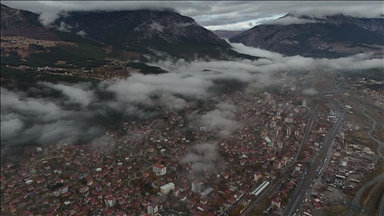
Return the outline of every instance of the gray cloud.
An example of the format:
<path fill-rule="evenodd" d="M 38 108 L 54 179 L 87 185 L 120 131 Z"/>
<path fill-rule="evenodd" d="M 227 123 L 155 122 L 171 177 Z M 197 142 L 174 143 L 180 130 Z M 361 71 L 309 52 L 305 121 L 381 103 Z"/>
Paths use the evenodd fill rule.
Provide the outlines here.
<path fill-rule="evenodd" d="M 220 103 L 216 105 L 216 109 L 215 109 L 204 114 L 199 117 L 192 115 L 193 117 L 192 118 L 198 121 L 201 126 L 213 130 L 218 130 L 220 134 L 220 135 L 227 136 L 231 134 L 239 125 L 238 122 L 235 121 L 235 117 L 234 112 L 236 108 L 235 106 L 227 103 Z"/>
<path fill-rule="evenodd" d="M 307 95 L 311 95 L 309 96 L 315 95 L 319 92 L 313 88 L 309 88 L 307 89 L 302 90 L 302 94 Z"/>
<path fill-rule="evenodd" d="M 373 53 L 362 53 L 347 57 L 340 58 L 336 59 L 328 59 L 322 58 L 316 59 L 307 57 L 297 56 L 289 56 L 289 57 L 281 55 L 281 54 L 263 50 L 257 48 L 247 47 L 241 44 L 231 43 L 234 50 L 243 53 L 256 56 L 264 56 L 266 59 L 260 59 L 252 63 L 257 66 L 257 71 L 267 73 L 275 72 L 280 71 L 294 71 L 323 70 L 351 70 L 356 69 L 361 70 L 373 68 L 380 68 L 384 67 L 384 63 L 381 59 L 373 58 Z"/>
<path fill-rule="evenodd" d="M 318 21 L 305 19 L 300 19 L 296 17 L 285 17 L 283 18 L 282 18 L 274 20 L 264 22 L 261 24 L 268 25 L 282 25 L 299 24 L 311 23 L 315 23 Z"/>
<path fill-rule="evenodd" d="M 191 152 L 186 155 L 181 161 L 181 163 L 191 163 L 192 168 L 194 171 L 213 170 L 214 170 L 215 166 L 215 162 L 219 157 L 218 148 L 216 144 L 204 143 L 200 143 L 202 144 L 197 144 L 193 146 L 192 145 Z"/>
<path fill-rule="evenodd" d="M 214 89 L 218 80 L 235 80 L 243 83 L 254 89 L 283 83 L 275 78 L 275 73 L 315 70 L 321 72 L 322 70 L 331 71 L 364 69 L 384 67 L 382 59 L 373 59 L 372 54 L 364 53 L 348 57 L 336 59 L 316 59 L 299 56 L 286 57 L 280 54 L 236 44 L 232 44 L 234 50 L 243 53 L 265 57 L 257 60 L 235 59 L 228 61 L 213 60 L 207 61 L 198 59 L 188 62 L 182 59 L 175 60 L 171 59 L 153 62 L 149 65 L 158 66 L 170 72 L 169 73 L 144 75 L 135 73 L 126 79 L 118 80 L 112 84 L 102 83 L 92 88 L 89 83 L 73 84 L 63 84 L 41 83 L 42 90 L 32 89 L 26 93 L 14 92 L 1 88 L 1 124 L 2 128 L 1 145 L 10 147 L 28 143 L 38 143 L 42 144 L 82 142 L 96 144 L 105 133 L 108 125 L 115 124 L 123 119 L 144 119 L 154 117 L 164 108 L 176 111 L 183 109 L 190 100 L 205 100 L 215 95 Z M 223 135 L 229 135 L 237 125 L 234 115 L 236 109 L 233 105 L 223 103 L 215 105 L 213 109 L 204 113 L 192 113 L 198 124 L 218 130 Z M 193 162 L 196 169 L 206 164 L 205 157 L 195 153 L 187 157 L 186 161 Z M 96 92 L 112 94 L 110 98 L 101 100 Z M 60 97 L 45 96 L 53 92 Z M 201 148 L 208 148 L 204 144 Z M 214 146 L 208 147 L 215 150 Z M 33 97 L 27 95 L 39 95 Z M 81 106 L 73 106 L 74 103 Z"/>
<path fill-rule="evenodd" d="M 241 43 L 230 43 L 228 39 L 224 39 L 233 47 L 233 50 L 237 51 L 237 52 L 255 56 L 264 57 L 268 59 L 282 58 L 283 56 L 282 54 L 276 53 L 270 51 L 257 48 L 249 47 L 248 47 Z M 272 63 L 268 60 L 268 61 L 264 63 Z M 262 59 L 258 61 L 262 61 L 265 59 Z"/>
<path fill-rule="evenodd" d="M 163 32 L 164 26 L 163 26 L 160 24 L 156 22 L 154 22 L 149 25 L 149 29 L 152 30 L 156 31 Z"/>
<path fill-rule="evenodd" d="M 190 76 L 188 72 L 184 73 L 171 73 L 156 75 L 150 75 L 134 74 L 128 79 L 124 80 L 120 80 L 113 85 L 106 89 L 110 91 L 116 93 L 118 97 L 121 101 L 134 102 L 138 102 L 150 105 L 152 104 L 151 95 L 158 94 L 180 94 L 188 97 L 197 98 L 205 98 L 207 94 L 206 89 L 213 85 L 212 81 L 202 79 L 198 77 Z"/>
<path fill-rule="evenodd" d="M 57 19 L 60 17 L 59 13 L 57 12 L 45 12 L 41 14 L 40 13 L 39 19 L 42 24 L 47 27 Z"/>
<path fill-rule="evenodd" d="M 60 17 L 66 17 L 68 16 L 67 12 L 60 10 L 61 11 L 53 10 L 49 10 L 47 11 L 42 11 L 44 12 L 40 13 L 39 20 L 42 24 L 43 25 L 47 27 L 51 27 L 53 22 Z M 65 23 L 61 23 L 60 26 L 55 27 L 57 28 L 61 28 L 65 30 L 67 30 L 65 25 L 66 25 Z"/>
<path fill-rule="evenodd" d="M 161 101 L 163 102 L 166 107 L 174 111 L 178 111 L 181 110 L 187 106 L 187 102 L 184 99 L 176 97 L 172 95 L 168 94 L 163 94 L 161 97 Z"/>
<path fill-rule="evenodd" d="M 308 15 L 312 17 L 323 17 L 327 15 L 342 14 L 360 17 L 378 17 L 383 14 L 383 3 L 379 1 L 368 1 L 356 2 L 342 1 L 338 2 L 334 1 L 327 2 L 315 1 L 271 2 L 249 1 L 226 1 L 222 2 L 216 1 L 160 1 L 156 2 L 120 1 L 97 2 L 67 1 L 49 1 L 45 2 L 33 1 L 2 1 L 5 5 L 12 7 L 28 10 L 39 13 L 57 13 L 58 11 L 83 10 L 120 10 L 153 9 L 162 10 L 165 8 L 173 8 L 183 15 L 189 16 L 195 19 L 197 23 L 210 29 L 244 30 L 249 28 L 249 22 L 260 24 L 260 20 L 271 19 L 275 19 L 291 12 L 300 15 Z M 50 20 L 56 19 L 53 14 L 42 15 L 44 23 L 51 23 Z"/>
<path fill-rule="evenodd" d="M 57 30 L 64 32 L 70 32 L 72 28 L 73 27 L 69 25 L 62 21 L 60 22 L 60 26 L 56 27 Z"/>
<path fill-rule="evenodd" d="M 50 101 L 44 99 L 34 98 L 29 98 L 24 95 L 20 93 L 11 92 L 6 89 L 1 88 L 1 95 L 2 107 L 1 105 L 2 114 L 13 113 L 9 111 L 14 111 L 28 115 L 34 115 L 38 116 L 41 120 L 46 121 L 53 120 L 64 117 L 68 114 L 63 110 L 56 104 Z"/>
<path fill-rule="evenodd" d="M 93 99 L 94 101 L 94 95 L 93 91 L 90 90 L 90 83 L 83 83 L 70 86 L 69 85 L 47 83 L 45 82 L 40 84 L 57 90 L 61 92 L 67 97 L 68 97 L 71 102 L 81 104 L 82 106 L 86 106 L 90 104 Z"/>
<path fill-rule="evenodd" d="M 2 118 L 1 125 L 1 137 L 5 137 L 6 138 L 12 136 L 12 134 L 15 134 L 19 132 L 22 128 L 24 124 L 23 123 L 19 118 L 21 117 L 16 114 L 12 113 L 5 115 L 1 115 L 1 120 Z"/>
<path fill-rule="evenodd" d="M 88 34 L 83 30 L 79 31 L 75 34 L 82 36 L 83 37 L 84 37 Z"/>

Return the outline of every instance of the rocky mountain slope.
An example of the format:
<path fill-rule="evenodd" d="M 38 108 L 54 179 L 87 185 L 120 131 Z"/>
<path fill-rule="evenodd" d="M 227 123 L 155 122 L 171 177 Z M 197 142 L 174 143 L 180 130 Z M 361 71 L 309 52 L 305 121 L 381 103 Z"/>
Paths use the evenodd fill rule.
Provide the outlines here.
<path fill-rule="evenodd" d="M 118 45 L 123 44 L 129 47 L 144 41 L 148 42 L 153 39 L 156 42 L 162 42 L 170 44 L 182 43 L 187 42 L 197 44 L 210 44 L 222 47 L 228 47 L 227 43 L 219 38 L 211 32 L 197 24 L 193 19 L 171 11 L 161 11 L 138 10 L 134 11 L 118 11 L 108 12 L 104 11 L 86 12 L 70 12 L 68 16 L 59 18 L 55 23 L 57 25 L 63 25 L 67 26 L 67 30 L 73 32 L 77 32 L 81 31 L 85 32 L 87 37 L 93 38 L 109 44 Z"/>
<path fill-rule="evenodd" d="M 43 27 L 38 20 L 39 15 L 30 12 L 10 8 L 1 4 L 1 25 L 2 35 L 14 35 L 30 37 L 41 39 L 59 40 L 76 42 L 83 39 L 83 42 L 87 40 L 113 47 L 116 50 L 147 54 L 158 55 L 165 52 L 172 56 L 182 57 L 201 56 L 219 58 L 223 53 L 227 54 L 229 53 L 234 54 L 230 49 L 230 45 L 225 41 L 210 31 L 197 24 L 192 18 L 181 15 L 171 10 L 155 11 L 145 10 L 123 11 L 112 11 L 70 12 L 65 16 L 61 16 L 47 27 Z"/>
<path fill-rule="evenodd" d="M 333 58 L 346 56 L 364 52 L 373 52 L 378 56 L 383 55 L 384 41 L 384 18 L 359 18 L 341 15 L 335 15 L 322 18 L 311 18 L 307 16 L 296 17 L 289 13 L 288 15 L 268 24 L 263 24 L 252 28 L 240 34 L 229 38 L 230 42 L 242 43 L 247 46 L 257 47 L 291 56 L 292 55 L 299 55 L 311 57 L 322 57 Z M 289 19 L 295 19 L 297 24 L 286 24 Z M 300 21 L 298 25 L 297 19 Z"/>
<path fill-rule="evenodd" d="M 26 36 L 44 40 L 60 40 L 60 38 L 50 30 L 43 27 L 38 19 L 39 15 L 28 11 L 14 9 L 1 4 L 1 36 Z"/>
<path fill-rule="evenodd" d="M 38 20 L 38 15 L 28 11 L 13 9 L 2 4 L 1 5 L 1 29 L 16 29 L 32 27 L 41 27 L 41 25 L 39 21 Z"/>

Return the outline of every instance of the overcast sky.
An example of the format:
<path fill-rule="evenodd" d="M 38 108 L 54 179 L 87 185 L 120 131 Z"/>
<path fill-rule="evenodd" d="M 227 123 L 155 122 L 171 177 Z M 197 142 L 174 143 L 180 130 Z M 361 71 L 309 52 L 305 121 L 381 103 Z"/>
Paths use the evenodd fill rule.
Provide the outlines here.
<path fill-rule="evenodd" d="M 384 3 L 380 1 L 375 1 L 371 2 L 363 1 L 359 2 L 355 1 L 298 1 L 294 2 L 288 1 L 281 2 L 277 1 L 268 2 L 258 1 L 153 1 L 155 2 L 147 1 L 142 2 L 134 1 L 98 1 L 94 2 L 90 1 L 2 1 L 3 4 L 15 8 L 27 10 L 38 13 L 50 13 L 62 10 L 112 10 L 135 9 L 149 8 L 153 9 L 162 8 L 173 8 L 181 14 L 194 18 L 197 23 L 211 30 L 223 29 L 224 30 L 244 30 L 260 23 L 278 18 L 290 12 L 294 12 L 307 15 L 320 16 L 338 13 L 362 17 L 378 17 L 383 14 Z"/>

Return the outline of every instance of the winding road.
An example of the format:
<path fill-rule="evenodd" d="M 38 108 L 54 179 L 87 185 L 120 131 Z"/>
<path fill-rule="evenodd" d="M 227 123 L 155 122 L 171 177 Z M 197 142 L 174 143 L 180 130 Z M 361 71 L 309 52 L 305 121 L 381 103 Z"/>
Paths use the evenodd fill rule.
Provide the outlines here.
<path fill-rule="evenodd" d="M 373 121 L 373 123 L 371 128 L 367 133 L 370 138 L 377 142 L 378 145 L 377 150 L 377 154 L 383 159 L 384 159 L 383 155 L 381 151 L 384 147 L 384 143 L 372 136 L 372 132 L 375 131 L 377 122 L 374 118 L 373 118 L 364 112 L 366 108 L 362 105 L 360 104 L 362 112 L 366 117 Z M 366 188 L 384 179 L 384 173 L 383 173 L 372 180 L 363 185 L 358 191 L 352 201 L 353 206 L 354 205 L 359 206 L 359 201 L 362 194 Z M 384 214 L 383 210 L 384 206 L 383 207 L 384 203 L 382 200 L 380 207 L 378 208 L 380 209 L 379 216 L 381 216 Z M 347 215 L 348 216 L 352 216 L 353 214 L 353 210 L 350 210 Z"/>

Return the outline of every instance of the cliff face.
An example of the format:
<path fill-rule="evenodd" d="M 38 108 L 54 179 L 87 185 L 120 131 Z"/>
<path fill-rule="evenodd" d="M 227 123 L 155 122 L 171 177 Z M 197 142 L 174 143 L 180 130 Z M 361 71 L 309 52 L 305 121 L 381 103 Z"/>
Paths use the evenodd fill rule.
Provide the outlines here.
<path fill-rule="evenodd" d="M 242 43 L 247 46 L 257 47 L 291 56 L 294 55 L 299 55 L 311 57 L 323 57 L 332 58 L 341 57 L 363 52 L 373 52 L 380 56 L 383 53 L 384 41 L 383 37 L 384 33 L 384 19 L 380 18 L 375 18 L 371 19 L 365 18 L 359 18 L 341 15 L 328 16 L 323 19 L 304 17 L 299 17 L 303 23 L 299 24 L 282 24 L 284 19 L 295 17 L 290 14 L 276 21 L 276 24 L 265 24 L 257 26 L 233 37 L 229 39 L 232 42 Z"/>

